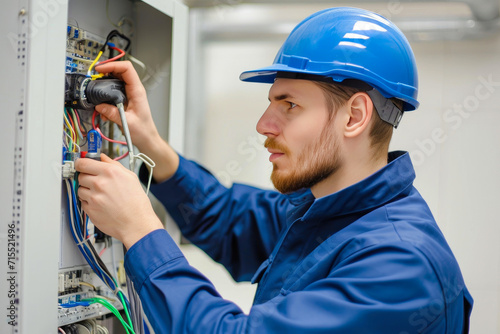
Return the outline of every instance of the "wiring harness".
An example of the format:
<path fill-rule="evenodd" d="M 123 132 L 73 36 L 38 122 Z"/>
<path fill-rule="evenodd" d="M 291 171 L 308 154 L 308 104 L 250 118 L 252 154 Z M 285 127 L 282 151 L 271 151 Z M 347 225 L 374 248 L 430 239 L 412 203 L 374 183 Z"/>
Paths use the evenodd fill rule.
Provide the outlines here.
<path fill-rule="evenodd" d="M 148 192 L 155 164 L 151 159 L 142 153 L 134 154 L 133 146 L 125 116 L 124 102 L 126 98 L 122 83 L 114 79 L 107 79 L 98 74 L 92 74 L 92 69 L 95 65 L 118 60 L 127 53 L 108 41 L 114 36 L 125 37 L 116 31 L 112 31 L 107 37 L 106 42 L 89 68 L 86 76 L 76 76 L 70 77 L 66 90 L 66 107 L 64 111 L 63 152 L 63 178 L 66 190 L 70 232 L 78 249 L 94 272 L 113 293 L 122 305 L 125 316 L 123 317 L 115 306 L 103 297 L 97 295 L 93 298 L 84 299 L 66 304 L 59 304 L 63 308 L 67 307 L 88 306 L 95 304 L 99 304 L 105 307 L 113 313 L 123 325 L 127 334 L 145 333 L 142 307 L 131 282 L 127 276 L 127 285 L 130 302 L 115 278 L 108 269 L 100 256 L 105 249 L 99 254 L 96 250 L 92 241 L 94 236 L 89 234 L 89 218 L 82 209 L 77 196 L 78 180 L 74 166 L 74 162 L 83 155 L 82 147 L 89 143 L 88 134 L 93 131 L 87 129 L 78 110 L 69 106 L 82 107 L 87 110 L 97 104 L 105 102 L 115 104 L 119 110 L 122 123 L 122 127 L 126 141 L 115 140 L 104 135 L 97 120 L 98 113 L 94 110 L 91 122 L 92 130 L 97 131 L 102 138 L 110 142 L 127 146 L 128 151 L 114 159 L 119 160 L 129 156 L 129 169 L 134 170 L 136 158 L 142 160 L 150 169 L 150 174 L 146 192 Z M 118 52 L 116 56 L 98 63 L 106 45 L 112 50 Z M 59 332 L 64 332 L 64 328 L 59 328 Z M 130 45 L 129 39 L 125 50 Z M 65 326 L 70 331 L 72 326 Z M 95 330 L 90 333 L 99 333 Z M 73 103 L 78 99 L 78 103 Z"/>
<path fill-rule="evenodd" d="M 69 178 L 64 180 L 66 187 L 67 195 L 67 202 L 69 217 L 70 232 L 79 250 L 89 265 L 96 274 L 103 282 L 117 297 L 120 301 L 127 319 L 126 324 L 121 315 L 119 318 L 128 333 L 135 334 L 132 321 L 130 317 L 130 305 L 124 293 L 121 289 L 116 280 L 101 259 L 90 239 L 87 228 L 89 220 L 85 214 L 80 208 L 76 194 L 77 182 L 74 178 Z M 102 298 L 95 298 L 91 300 L 81 300 L 80 302 L 60 305 L 62 307 L 88 306 L 92 303 L 98 302 L 106 307 L 116 315 L 118 312 L 110 302 L 104 303 Z"/>

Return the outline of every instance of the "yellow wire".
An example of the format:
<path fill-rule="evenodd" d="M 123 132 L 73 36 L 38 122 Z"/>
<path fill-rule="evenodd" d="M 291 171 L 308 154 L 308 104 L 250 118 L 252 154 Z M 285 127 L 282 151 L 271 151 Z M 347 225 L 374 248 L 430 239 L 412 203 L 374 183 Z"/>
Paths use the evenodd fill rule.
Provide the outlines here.
<path fill-rule="evenodd" d="M 98 73 L 100 74 L 92 75 L 91 76 L 92 80 L 95 80 L 104 76 L 104 73 Z"/>
<path fill-rule="evenodd" d="M 96 64 L 103 53 L 104 52 L 100 51 L 99 52 L 97 56 L 90 66 L 87 73 L 88 76 L 91 76 L 91 73 L 92 69 L 94 66 Z"/>
<path fill-rule="evenodd" d="M 67 119 L 66 115 L 64 115 L 64 119 L 66 124 L 66 129 L 68 133 L 69 131 L 69 133 L 71 140 L 73 140 L 72 131 L 72 129 L 68 119 Z"/>
<path fill-rule="evenodd" d="M 91 284 L 86 282 L 81 281 L 80 280 L 79 285 L 84 285 L 89 287 L 93 289 L 93 290 L 97 290 L 95 286 Z"/>
<path fill-rule="evenodd" d="M 80 143 L 80 139 L 84 140 L 83 139 L 83 135 L 80 130 L 78 120 L 76 116 L 75 112 L 73 108 L 69 108 L 70 112 L 71 110 L 71 115 L 75 125 L 77 134 L 76 139 L 77 137 L 77 145 L 81 144 Z"/>
<path fill-rule="evenodd" d="M 64 119 L 67 127 L 70 131 L 71 138 L 74 143 L 76 143 L 75 138 L 76 137 L 75 134 L 74 129 L 72 128 L 70 123 L 68 119 L 64 113 Z M 72 151 L 75 152 L 76 152 L 75 148 L 73 148 Z"/>

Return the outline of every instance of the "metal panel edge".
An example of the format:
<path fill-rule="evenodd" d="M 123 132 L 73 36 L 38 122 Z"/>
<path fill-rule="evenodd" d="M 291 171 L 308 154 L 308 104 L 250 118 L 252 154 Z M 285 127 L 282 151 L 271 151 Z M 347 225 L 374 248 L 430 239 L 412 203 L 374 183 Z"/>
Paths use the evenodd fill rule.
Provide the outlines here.
<path fill-rule="evenodd" d="M 64 83 L 65 29 L 67 22 L 68 4 L 66 0 L 30 0 L 27 12 L 31 33 L 28 37 L 26 96 L 26 126 L 27 132 L 25 158 L 25 189 L 24 224 L 22 255 L 22 265 L 23 273 L 21 280 L 20 328 L 22 333 L 54 333 L 57 329 L 57 283 L 60 224 L 61 181 L 61 136 Z"/>
<path fill-rule="evenodd" d="M 176 1 L 174 7 L 173 27 L 172 50 L 171 81 L 170 119 L 169 124 L 169 142 L 178 152 L 183 153 L 184 149 L 185 114 L 186 104 L 187 76 L 188 50 L 189 13 L 188 7 Z"/>
<path fill-rule="evenodd" d="M 145 3 L 151 6 L 165 14 L 171 17 L 174 17 L 174 9 L 176 4 L 176 0 L 141 0 Z"/>

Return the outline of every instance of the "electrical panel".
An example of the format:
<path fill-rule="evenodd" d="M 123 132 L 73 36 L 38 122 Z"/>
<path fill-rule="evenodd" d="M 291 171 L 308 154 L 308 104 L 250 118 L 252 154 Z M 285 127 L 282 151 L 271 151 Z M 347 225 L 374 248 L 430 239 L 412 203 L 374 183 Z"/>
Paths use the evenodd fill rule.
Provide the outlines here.
<path fill-rule="evenodd" d="M 66 331 L 70 333 L 126 333 L 114 310 L 124 312 L 124 303 L 103 281 L 102 277 L 79 250 L 83 242 L 92 244 L 93 258 L 102 262 L 116 282 L 116 286 L 127 292 L 127 280 L 123 264 L 124 250 L 121 243 L 103 234 L 88 221 L 84 226 L 85 241 L 76 242 L 71 221 L 78 210 L 72 205 L 76 200 L 67 180 L 74 176 L 72 163 L 85 151 L 90 151 L 89 142 L 92 129 L 97 127 L 103 136 L 122 143 L 126 139 L 120 128 L 109 122 L 102 122 L 94 112 L 72 102 L 75 96 L 68 97 L 68 85 L 97 73 L 90 68 L 102 49 L 101 62 L 119 56 L 118 49 L 125 52 L 124 58 L 133 63 L 147 91 L 155 122 L 162 137 L 181 153 L 183 145 L 188 9 L 178 0 L 153 1 L 103 0 L 18 0 L 3 4 L 0 16 L 0 30 L 5 38 L 0 43 L 0 61 L 5 80 L 0 83 L 0 102 L 3 108 L 0 153 L 4 158 L 0 175 L 0 189 L 2 193 L 0 229 L 0 276 L 0 302 L 5 321 L 0 322 L 0 333 L 54 333 Z M 127 146 L 114 142 L 103 142 L 102 151 L 112 158 L 123 158 L 128 151 Z M 164 211 L 151 200 L 171 233 L 176 233 Z M 133 305 L 139 302 L 137 298 L 125 293 Z M 119 32 L 109 38 L 112 30 Z M 126 156 L 122 163 L 128 164 Z"/>

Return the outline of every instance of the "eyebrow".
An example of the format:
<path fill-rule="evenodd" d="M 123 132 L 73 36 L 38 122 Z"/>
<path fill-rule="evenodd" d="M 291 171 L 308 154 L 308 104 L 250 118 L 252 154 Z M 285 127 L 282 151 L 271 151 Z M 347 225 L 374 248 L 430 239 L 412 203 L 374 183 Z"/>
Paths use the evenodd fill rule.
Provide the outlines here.
<path fill-rule="evenodd" d="M 272 98 L 275 100 L 276 101 L 280 101 L 292 98 L 293 100 L 293 96 L 289 95 L 291 94 L 283 94 L 279 95 L 275 97 Z M 268 100 L 271 101 L 271 98 L 269 97 L 268 96 Z"/>

